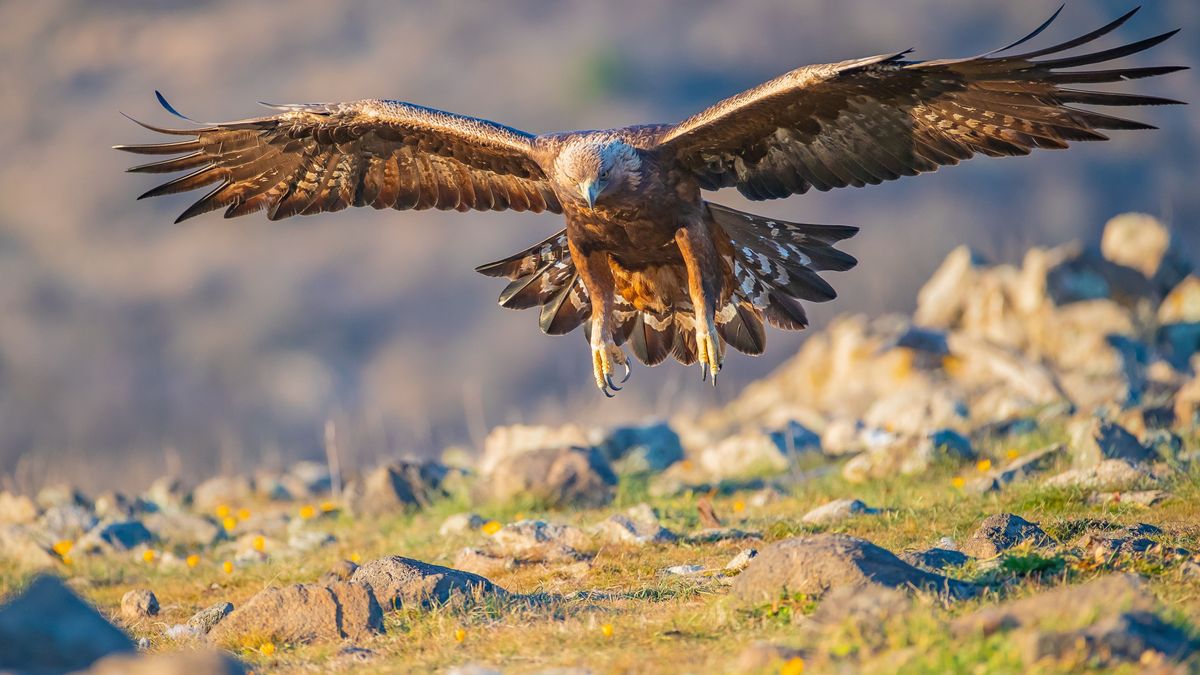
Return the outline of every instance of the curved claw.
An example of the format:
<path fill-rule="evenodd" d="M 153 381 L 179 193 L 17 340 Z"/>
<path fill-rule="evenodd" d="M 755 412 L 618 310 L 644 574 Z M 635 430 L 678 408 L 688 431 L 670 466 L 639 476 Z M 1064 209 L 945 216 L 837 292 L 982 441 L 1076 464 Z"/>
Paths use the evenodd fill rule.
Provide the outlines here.
<path fill-rule="evenodd" d="M 706 382 L 708 379 L 709 371 L 709 367 L 707 363 L 701 363 L 702 369 L 702 382 Z"/>
<path fill-rule="evenodd" d="M 606 398 L 610 398 L 610 399 L 615 397 L 615 394 L 610 392 L 608 388 L 606 387 L 601 389 L 602 393 L 604 394 Z"/>
<path fill-rule="evenodd" d="M 621 391 L 622 387 L 618 386 L 613 382 L 612 375 L 605 373 L 605 379 L 607 386 L 607 388 L 613 391 Z"/>
<path fill-rule="evenodd" d="M 631 375 L 631 367 L 630 360 L 626 360 L 626 361 L 623 365 L 625 369 L 625 373 L 623 377 L 620 381 L 621 384 L 625 384 L 629 379 Z"/>

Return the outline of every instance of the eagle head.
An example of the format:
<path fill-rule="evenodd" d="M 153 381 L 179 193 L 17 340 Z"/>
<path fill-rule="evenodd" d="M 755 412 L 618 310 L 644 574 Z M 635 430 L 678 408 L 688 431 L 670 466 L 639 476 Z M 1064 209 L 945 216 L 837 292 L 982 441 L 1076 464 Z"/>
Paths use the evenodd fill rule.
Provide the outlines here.
<path fill-rule="evenodd" d="M 604 197 L 620 191 L 636 189 L 640 183 L 641 160 L 635 148 L 619 140 L 599 142 L 584 142 L 573 144 L 564 149 L 556 162 L 557 180 L 564 192 L 576 194 L 591 209 Z"/>

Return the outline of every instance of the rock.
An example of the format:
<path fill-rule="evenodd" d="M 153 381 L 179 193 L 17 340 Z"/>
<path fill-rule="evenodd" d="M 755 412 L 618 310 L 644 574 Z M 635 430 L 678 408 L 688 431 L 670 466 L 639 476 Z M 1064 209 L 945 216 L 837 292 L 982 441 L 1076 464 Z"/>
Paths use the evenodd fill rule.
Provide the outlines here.
<path fill-rule="evenodd" d="M 0 524 L 0 557 L 15 563 L 20 567 L 26 569 L 40 569 L 53 567 L 59 564 L 59 558 L 50 551 L 51 542 L 43 541 L 44 535 L 31 526 L 15 524 Z"/>
<path fill-rule="evenodd" d="M 939 429 L 924 435 L 914 449 L 903 458 L 900 467 L 900 472 L 907 475 L 923 472 L 938 461 L 948 461 L 955 463 L 975 460 L 977 456 L 969 439 L 962 434 L 952 429 Z"/>
<path fill-rule="evenodd" d="M 142 524 L 156 539 L 176 545 L 188 547 L 208 547 L 224 537 L 224 530 L 210 519 L 184 512 L 171 511 L 167 512 L 147 513 L 142 520 Z"/>
<path fill-rule="evenodd" d="M 320 583 L 328 585 L 340 581 L 349 581 L 352 577 L 355 571 L 359 570 L 359 565 L 351 560 L 340 560 L 333 565 L 320 579 Z"/>
<path fill-rule="evenodd" d="M 759 641 L 752 644 L 741 652 L 728 672 L 741 673 L 751 673 L 782 672 L 782 668 L 785 664 L 794 659 L 802 659 L 804 654 L 801 650 L 786 646 Z"/>
<path fill-rule="evenodd" d="M 629 510 L 629 515 L 616 514 L 597 525 L 596 530 L 601 537 L 612 542 L 639 545 L 675 542 L 679 536 L 663 527 L 650 507 L 644 503 Z"/>
<path fill-rule="evenodd" d="M 861 440 L 860 435 L 864 427 L 860 420 L 842 417 L 837 417 L 828 423 L 822 433 L 820 442 L 823 452 L 830 456 L 839 456 L 859 453 L 865 448 Z"/>
<path fill-rule="evenodd" d="M 438 498 L 445 496 L 442 484 L 450 471 L 445 467 L 433 462 L 400 461 L 379 467 L 367 475 L 360 485 L 348 490 L 347 500 L 351 510 L 357 515 L 376 516 L 398 513 L 417 508 L 425 508 Z"/>
<path fill-rule="evenodd" d="M 1139 213 L 1125 213 L 1110 219 L 1105 225 L 1101 241 L 1101 253 L 1108 261 L 1138 270 L 1147 278 L 1154 278 L 1171 248 L 1172 238 L 1170 230 L 1160 221 L 1152 216 Z"/>
<path fill-rule="evenodd" d="M 155 505 L 147 503 L 138 497 L 129 497 L 122 493 L 112 491 L 108 491 L 101 494 L 95 499 L 93 509 L 96 516 L 102 519 L 121 521 L 133 520 L 144 513 L 158 509 Z"/>
<path fill-rule="evenodd" d="M 177 478 L 166 476 L 155 480 L 144 494 L 144 500 L 155 505 L 161 510 L 169 509 L 178 510 L 188 506 L 191 502 L 191 495 L 184 488 L 182 482 Z"/>
<path fill-rule="evenodd" d="M 727 572 L 739 572 L 747 567 L 753 559 L 757 557 L 758 553 L 756 549 L 752 548 L 746 548 L 742 550 L 724 566 L 723 570 Z"/>
<path fill-rule="evenodd" d="M 1132 487 L 1142 484 L 1153 482 L 1156 478 L 1152 472 L 1145 468 L 1133 465 L 1123 460 L 1112 459 L 1103 461 L 1099 465 L 1089 468 L 1072 469 L 1056 475 L 1046 480 L 1045 485 L 1053 487 L 1071 487 L 1089 489 L 1119 489 Z"/>
<path fill-rule="evenodd" d="M 994 469 L 984 476 L 968 484 L 968 489 L 973 493 L 978 494 L 999 491 L 1013 483 L 1047 471 L 1067 455 L 1067 448 L 1060 443 L 1020 457 L 1001 469 Z"/>
<path fill-rule="evenodd" d="M 1011 548 L 1027 543 L 1037 547 L 1052 546 L 1054 542 L 1040 527 L 1018 516 L 1011 514 L 995 514 L 984 519 L 978 528 L 960 548 L 964 554 L 977 558 L 992 558 Z"/>
<path fill-rule="evenodd" d="M 86 675 L 243 675 L 247 672 L 243 664 L 228 654 L 216 651 L 204 650 L 165 653 L 130 655 L 119 654 L 106 657 L 98 661 L 86 671 Z"/>
<path fill-rule="evenodd" d="M 1156 343 L 1160 355 L 1177 370 L 1184 371 L 1188 369 L 1189 360 L 1195 360 L 1195 355 L 1200 353 L 1200 322 L 1166 324 L 1161 326 L 1156 336 Z"/>
<path fill-rule="evenodd" d="M 82 537 L 75 545 L 84 551 L 107 550 L 122 552 L 127 551 L 154 541 L 154 536 L 140 521 L 132 520 L 131 521 L 102 523 Z"/>
<path fill-rule="evenodd" d="M 463 571 L 485 576 L 493 575 L 510 571 L 516 567 L 516 560 L 512 557 L 492 555 L 480 549 L 468 547 L 459 550 L 454 559 L 454 567 Z"/>
<path fill-rule="evenodd" d="M 922 588 L 960 597 L 974 595 L 973 585 L 920 570 L 904 562 L 891 553 L 867 541 L 846 535 L 821 534 L 793 538 L 774 543 L 763 550 L 734 581 L 732 588 L 734 595 L 746 601 L 763 602 L 778 598 L 781 592 L 818 595 L 840 587 L 860 588 L 883 586 L 894 588 Z"/>
<path fill-rule="evenodd" d="M 1087 555 L 1095 558 L 1102 559 L 1122 554 L 1142 553 L 1157 545 L 1155 541 L 1145 537 L 1120 533 L 1102 533 L 1090 532 L 1085 534 L 1074 544 Z"/>
<path fill-rule="evenodd" d="M 121 616 L 130 622 L 134 622 L 157 615 L 159 611 L 159 603 L 153 592 L 147 589 L 133 589 L 122 595 L 120 606 Z"/>
<path fill-rule="evenodd" d="M 31 524 L 39 517 L 37 508 L 31 499 L 23 495 L 19 495 L 6 491 L 0 491 L 0 524 Z"/>
<path fill-rule="evenodd" d="M 954 620 L 951 625 L 952 633 L 961 636 L 976 634 L 990 635 L 1003 631 L 1020 631 L 1026 662 L 1031 664 L 1045 658 L 1072 658 L 1073 662 L 1097 665 L 1111 665 L 1122 662 L 1138 663 L 1148 650 L 1170 659 L 1180 659 L 1195 651 L 1196 647 L 1180 629 L 1164 622 L 1155 612 L 1155 601 L 1140 579 L 1133 575 L 1117 574 L 1098 578 L 1077 586 L 1060 587 L 1031 597 L 1009 601 Z M 1063 625 L 1077 624 L 1082 619 L 1090 619 L 1090 625 L 1074 630 L 1062 630 Z"/>
<path fill-rule="evenodd" d="M 501 463 L 510 463 L 519 455 L 532 451 L 557 449 L 567 447 L 591 447 L 586 431 L 575 425 L 567 425 L 559 427 L 511 425 L 494 427 L 488 434 L 484 442 L 484 451 L 479 463 L 479 472 L 483 475 L 492 474 Z"/>
<path fill-rule="evenodd" d="M 1154 450 L 1145 447 L 1131 434 L 1122 427 L 1114 423 L 1094 418 L 1089 418 L 1072 424 L 1069 429 L 1071 440 L 1071 450 L 1076 467 L 1093 467 L 1106 460 L 1116 459 L 1135 464 L 1155 460 Z"/>
<path fill-rule="evenodd" d="M 183 624 L 175 624 L 167 627 L 163 630 L 163 636 L 172 641 L 177 642 L 197 642 L 205 638 L 205 632 L 195 627 Z M 138 651 L 145 651 L 139 640 Z"/>
<path fill-rule="evenodd" d="M 213 627 L 208 634 L 211 642 L 224 645 L 236 645 L 244 635 L 280 642 L 306 642 L 345 639 L 357 640 L 384 631 L 382 610 L 370 588 L 360 583 L 339 582 L 328 586 L 310 584 L 266 588 L 250 598 Z"/>
<path fill-rule="evenodd" d="M 959 551 L 935 547 L 920 551 L 911 551 L 900 553 L 898 557 L 908 563 L 917 567 L 934 571 L 940 571 L 948 567 L 956 567 L 965 564 L 971 558 Z"/>
<path fill-rule="evenodd" d="M 917 381 L 883 395 L 874 401 L 864 414 L 863 419 L 867 426 L 883 429 L 906 436 L 920 436 L 928 430 L 962 425 L 967 421 L 968 409 L 965 402 L 953 391 L 947 388 L 934 387 L 923 381 Z"/>
<path fill-rule="evenodd" d="M 199 611 L 189 618 L 186 625 L 201 632 L 203 634 L 207 634 L 235 609 L 232 603 L 221 601 Z"/>
<path fill-rule="evenodd" d="M 717 478 L 731 478 L 782 472 L 788 467 L 788 460 L 768 434 L 757 431 L 751 431 L 731 436 L 702 450 L 697 458 L 699 466 L 710 476 Z"/>
<path fill-rule="evenodd" d="M 99 659 L 110 654 L 135 651 L 135 646 L 128 636 L 107 621 L 91 606 L 79 598 L 55 576 L 38 576 L 21 592 L 0 608 L 0 671 L 64 672 L 85 669 Z"/>
<path fill-rule="evenodd" d="M 35 501 L 41 508 L 46 509 L 57 506 L 71 505 L 84 507 L 90 511 L 92 504 L 82 492 L 69 485 L 60 483 L 46 486 L 41 489 L 36 496 Z"/>
<path fill-rule="evenodd" d="M 967 301 L 966 296 L 975 285 L 979 275 L 979 268 L 986 264 L 982 257 L 965 246 L 959 246 L 951 252 L 920 290 L 917 297 L 917 308 L 913 317 L 914 323 L 923 326 L 941 328 L 950 328 L 958 322 Z"/>
<path fill-rule="evenodd" d="M 47 508 L 40 517 L 38 522 L 40 527 L 53 539 L 76 539 L 97 525 L 97 520 L 89 507 L 71 502 L 54 505 Z"/>
<path fill-rule="evenodd" d="M 218 506 L 227 506 L 235 508 L 240 504 L 248 502 L 254 496 L 254 487 L 249 477 L 238 474 L 239 475 L 217 476 L 204 481 L 192 491 L 192 502 L 195 510 L 211 514 Z"/>
<path fill-rule="evenodd" d="M 487 545 L 488 554 L 501 557 L 510 557 L 522 561 L 533 561 L 546 562 L 562 560 L 574 560 L 580 557 L 577 548 L 587 543 L 587 539 L 583 532 L 571 526 L 549 523 L 539 520 L 523 520 L 505 525 L 491 536 Z"/>
<path fill-rule="evenodd" d="M 468 602 L 483 596 L 507 597 L 507 592 L 482 576 L 398 556 L 390 556 L 364 563 L 351 577 L 351 581 L 369 586 L 382 606 L 389 609 L 407 606 L 428 607 L 460 601 Z"/>
<path fill-rule="evenodd" d="M 837 499 L 811 510 L 802 517 L 801 522 L 808 524 L 829 524 L 841 521 L 857 515 L 863 515 L 878 514 L 880 510 L 869 507 L 861 501 L 856 499 Z"/>
<path fill-rule="evenodd" d="M 518 497 L 536 500 L 551 508 L 604 506 L 613 499 L 618 478 L 601 453 L 593 448 L 565 447 L 526 451 L 517 456 L 499 459 L 481 485 L 487 497 L 499 502 L 508 502 Z"/>
<path fill-rule="evenodd" d="M 1157 317 L 1160 324 L 1177 324 L 1200 323 L 1200 277 L 1192 274 L 1178 284 L 1166 297 L 1158 308 Z"/>
<path fill-rule="evenodd" d="M 313 497 L 329 493 L 332 489 L 332 478 L 327 463 L 308 460 L 301 460 L 290 465 L 284 475 L 280 477 L 280 482 L 294 498 Z"/>
<path fill-rule="evenodd" d="M 664 574 L 676 576 L 689 576 L 698 574 L 704 572 L 706 568 L 702 565 L 688 564 L 678 565 L 665 568 L 663 571 Z"/>
<path fill-rule="evenodd" d="M 789 421 L 783 429 L 770 432 L 769 437 L 784 456 L 792 456 L 812 452 L 822 453 L 821 436 L 820 436 L 797 421 Z"/>
<path fill-rule="evenodd" d="M 888 638 L 892 633 L 891 627 L 911 609 L 913 602 L 907 594 L 895 588 L 874 585 L 863 588 L 841 587 L 830 591 L 821 601 L 816 610 L 801 627 L 801 635 L 805 643 L 823 642 L 827 643 L 841 635 L 853 635 L 857 646 L 866 653 L 880 652 L 890 646 Z"/>
<path fill-rule="evenodd" d="M 337 539 L 334 535 L 326 532 L 305 529 L 301 529 L 290 533 L 287 542 L 288 548 L 294 551 L 307 552 L 336 543 Z"/>
<path fill-rule="evenodd" d="M 448 516 L 439 529 L 439 535 L 443 537 L 477 531 L 487 522 L 482 516 L 475 513 L 459 513 Z"/>
<path fill-rule="evenodd" d="M 1094 505 L 1103 505 L 1119 503 L 1134 504 L 1146 507 L 1153 506 L 1172 497 L 1170 492 L 1159 490 L 1146 490 L 1142 491 L 1122 492 L 1101 492 L 1090 495 L 1087 503 Z"/>
<path fill-rule="evenodd" d="M 612 464 L 615 470 L 621 474 L 650 472 L 654 473 L 661 472 L 674 463 L 684 459 L 684 451 L 678 435 L 665 421 L 652 424 L 640 426 L 619 427 L 613 430 L 596 446 Z"/>

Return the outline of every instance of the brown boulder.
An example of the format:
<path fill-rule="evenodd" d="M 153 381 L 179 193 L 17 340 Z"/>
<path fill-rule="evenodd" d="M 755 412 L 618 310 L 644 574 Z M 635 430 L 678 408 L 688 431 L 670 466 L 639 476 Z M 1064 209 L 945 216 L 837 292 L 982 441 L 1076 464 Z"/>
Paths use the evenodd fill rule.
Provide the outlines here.
<path fill-rule="evenodd" d="M 1039 526 L 1013 514 L 996 514 L 986 518 L 979 527 L 961 547 L 962 552 L 975 558 L 992 558 L 1009 549 L 1028 542 L 1037 547 L 1051 546 L 1054 542 Z"/>
<path fill-rule="evenodd" d="M 311 584 L 267 588 L 243 603 L 210 631 L 209 638 L 217 644 L 236 645 L 242 638 L 251 636 L 255 639 L 270 639 L 281 642 L 308 642 L 321 640 L 358 639 L 384 631 L 381 608 L 369 588 L 361 584 L 340 582 L 326 586 Z"/>
<path fill-rule="evenodd" d="M 465 602 L 484 595 L 506 596 L 507 592 L 484 577 L 474 574 L 398 556 L 389 556 L 365 563 L 355 571 L 351 578 L 352 582 L 364 585 L 372 589 L 381 606 L 388 610 L 405 606 L 416 606 L 427 607 L 461 601 Z"/>

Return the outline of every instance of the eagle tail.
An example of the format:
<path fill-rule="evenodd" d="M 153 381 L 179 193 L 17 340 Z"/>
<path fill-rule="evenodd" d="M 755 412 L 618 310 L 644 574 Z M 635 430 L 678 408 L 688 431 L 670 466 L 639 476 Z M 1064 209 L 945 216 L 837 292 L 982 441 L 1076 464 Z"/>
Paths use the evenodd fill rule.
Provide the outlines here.
<path fill-rule="evenodd" d="M 753 355 L 761 354 L 765 347 L 764 321 L 784 330 L 803 330 L 807 325 L 807 317 L 799 301 L 825 302 L 836 298 L 836 291 L 817 273 L 824 271 L 846 271 L 858 264 L 853 256 L 834 248 L 835 244 L 856 234 L 858 227 L 797 223 L 778 220 L 739 211 L 708 202 L 708 210 L 714 224 L 729 238 L 732 248 L 731 268 L 733 289 L 729 300 L 717 313 L 717 327 L 722 339 L 737 351 Z"/>
<path fill-rule="evenodd" d="M 535 245 L 512 256 L 476 267 L 476 271 L 488 276 L 507 278 L 511 281 L 500 294 L 499 305 L 511 309 L 523 309 L 541 306 L 539 323 L 543 332 L 552 335 L 562 335 L 570 332 L 585 323 L 590 314 L 590 300 L 569 253 L 565 229 Z"/>

